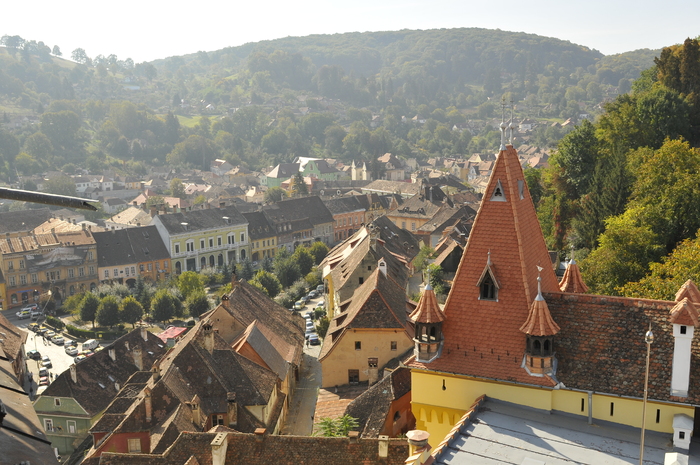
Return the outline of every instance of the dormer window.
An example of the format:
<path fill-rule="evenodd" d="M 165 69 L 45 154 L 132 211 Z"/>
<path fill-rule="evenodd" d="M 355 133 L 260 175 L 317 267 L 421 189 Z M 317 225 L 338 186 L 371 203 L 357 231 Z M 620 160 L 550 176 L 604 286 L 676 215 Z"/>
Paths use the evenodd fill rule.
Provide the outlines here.
<path fill-rule="evenodd" d="M 500 201 L 504 202 L 506 201 L 505 192 L 503 188 L 500 180 L 497 180 L 497 182 L 490 199 L 492 201 Z"/>
<path fill-rule="evenodd" d="M 487 274 L 481 283 L 480 288 L 480 300 L 496 300 L 496 294 L 497 296 L 496 288 L 495 284 L 490 274 Z"/>
<path fill-rule="evenodd" d="M 525 198 L 524 195 L 524 180 L 518 180 L 518 186 L 519 196 L 520 200 L 523 200 Z"/>

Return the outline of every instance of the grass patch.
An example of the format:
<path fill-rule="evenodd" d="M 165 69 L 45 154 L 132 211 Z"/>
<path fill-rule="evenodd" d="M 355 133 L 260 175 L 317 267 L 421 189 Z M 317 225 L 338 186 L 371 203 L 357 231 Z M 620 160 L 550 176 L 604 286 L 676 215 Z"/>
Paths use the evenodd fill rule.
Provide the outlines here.
<path fill-rule="evenodd" d="M 190 128 L 194 128 L 200 121 L 201 117 L 199 116 L 195 117 L 191 117 L 179 115 L 176 115 L 179 121 L 180 125 L 186 127 Z"/>

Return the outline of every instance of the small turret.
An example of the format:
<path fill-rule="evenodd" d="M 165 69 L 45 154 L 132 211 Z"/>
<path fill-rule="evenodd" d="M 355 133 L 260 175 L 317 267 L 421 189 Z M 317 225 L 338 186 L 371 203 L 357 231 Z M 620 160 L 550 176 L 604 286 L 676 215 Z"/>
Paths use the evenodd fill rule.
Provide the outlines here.
<path fill-rule="evenodd" d="M 431 362 L 440 356 L 442 351 L 444 340 L 442 329 L 443 322 L 445 318 L 444 314 L 438 305 L 436 296 L 430 284 L 427 284 L 417 307 L 409 316 L 414 325 L 414 353 L 417 361 L 427 363 Z"/>

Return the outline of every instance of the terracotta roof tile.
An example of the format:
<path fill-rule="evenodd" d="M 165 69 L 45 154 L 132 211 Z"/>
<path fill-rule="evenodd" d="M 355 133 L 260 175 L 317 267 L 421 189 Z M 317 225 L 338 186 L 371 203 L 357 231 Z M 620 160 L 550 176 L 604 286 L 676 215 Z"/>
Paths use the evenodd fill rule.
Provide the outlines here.
<path fill-rule="evenodd" d="M 425 290 L 420 299 L 418 305 L 415 309 L 408 317 L 415 323 L 435 323 L 444 321 L 445 317 L 439 306 L 433 289 L 428 285 Z"/>
<path fill-rule="evenodd" d="M 527 321 L 521 326 L 520 330 L 526 334 L 534 336 L 552 336 L 557 334 L 560 330 L 560 328 L 552 318 L 546 302 L 540 292 L 533 302 L 531 306 Z"/>
<path fill-rule="evenodd" d="M 562 279 L 559 284 L 560 289 L 562 292 L 581 293 L 586 293 L 588 289 L 582 278 L 578 265 L 573 258 L 568 264 Z"/>
<path fill-rule="evenodd" d="M 670 322 L 676 324 L 697 327 L 699 324 L 698 311 L 695 305 L 686 297 L 685 297 L 675 305 L 670 311 Z"/>
<path fill-rule="evenodd" d="M 692 302 L 697 305 L 700 304 L 700 291 L 692 280 L 688 279 L 677 292 L 675 296 L 675 301 L 679 302 L 686 297 Z"/>

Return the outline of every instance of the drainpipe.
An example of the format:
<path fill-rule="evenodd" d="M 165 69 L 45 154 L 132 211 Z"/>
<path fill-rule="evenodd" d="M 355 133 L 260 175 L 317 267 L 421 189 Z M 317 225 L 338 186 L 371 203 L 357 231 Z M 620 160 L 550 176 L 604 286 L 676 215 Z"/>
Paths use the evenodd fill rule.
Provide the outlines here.
<path fill-rule="evenodd" d="M 593 424 L 592 403 L 593 401 L 593 391 L 588 391 L 588 424 L 591 425 Z"/>

